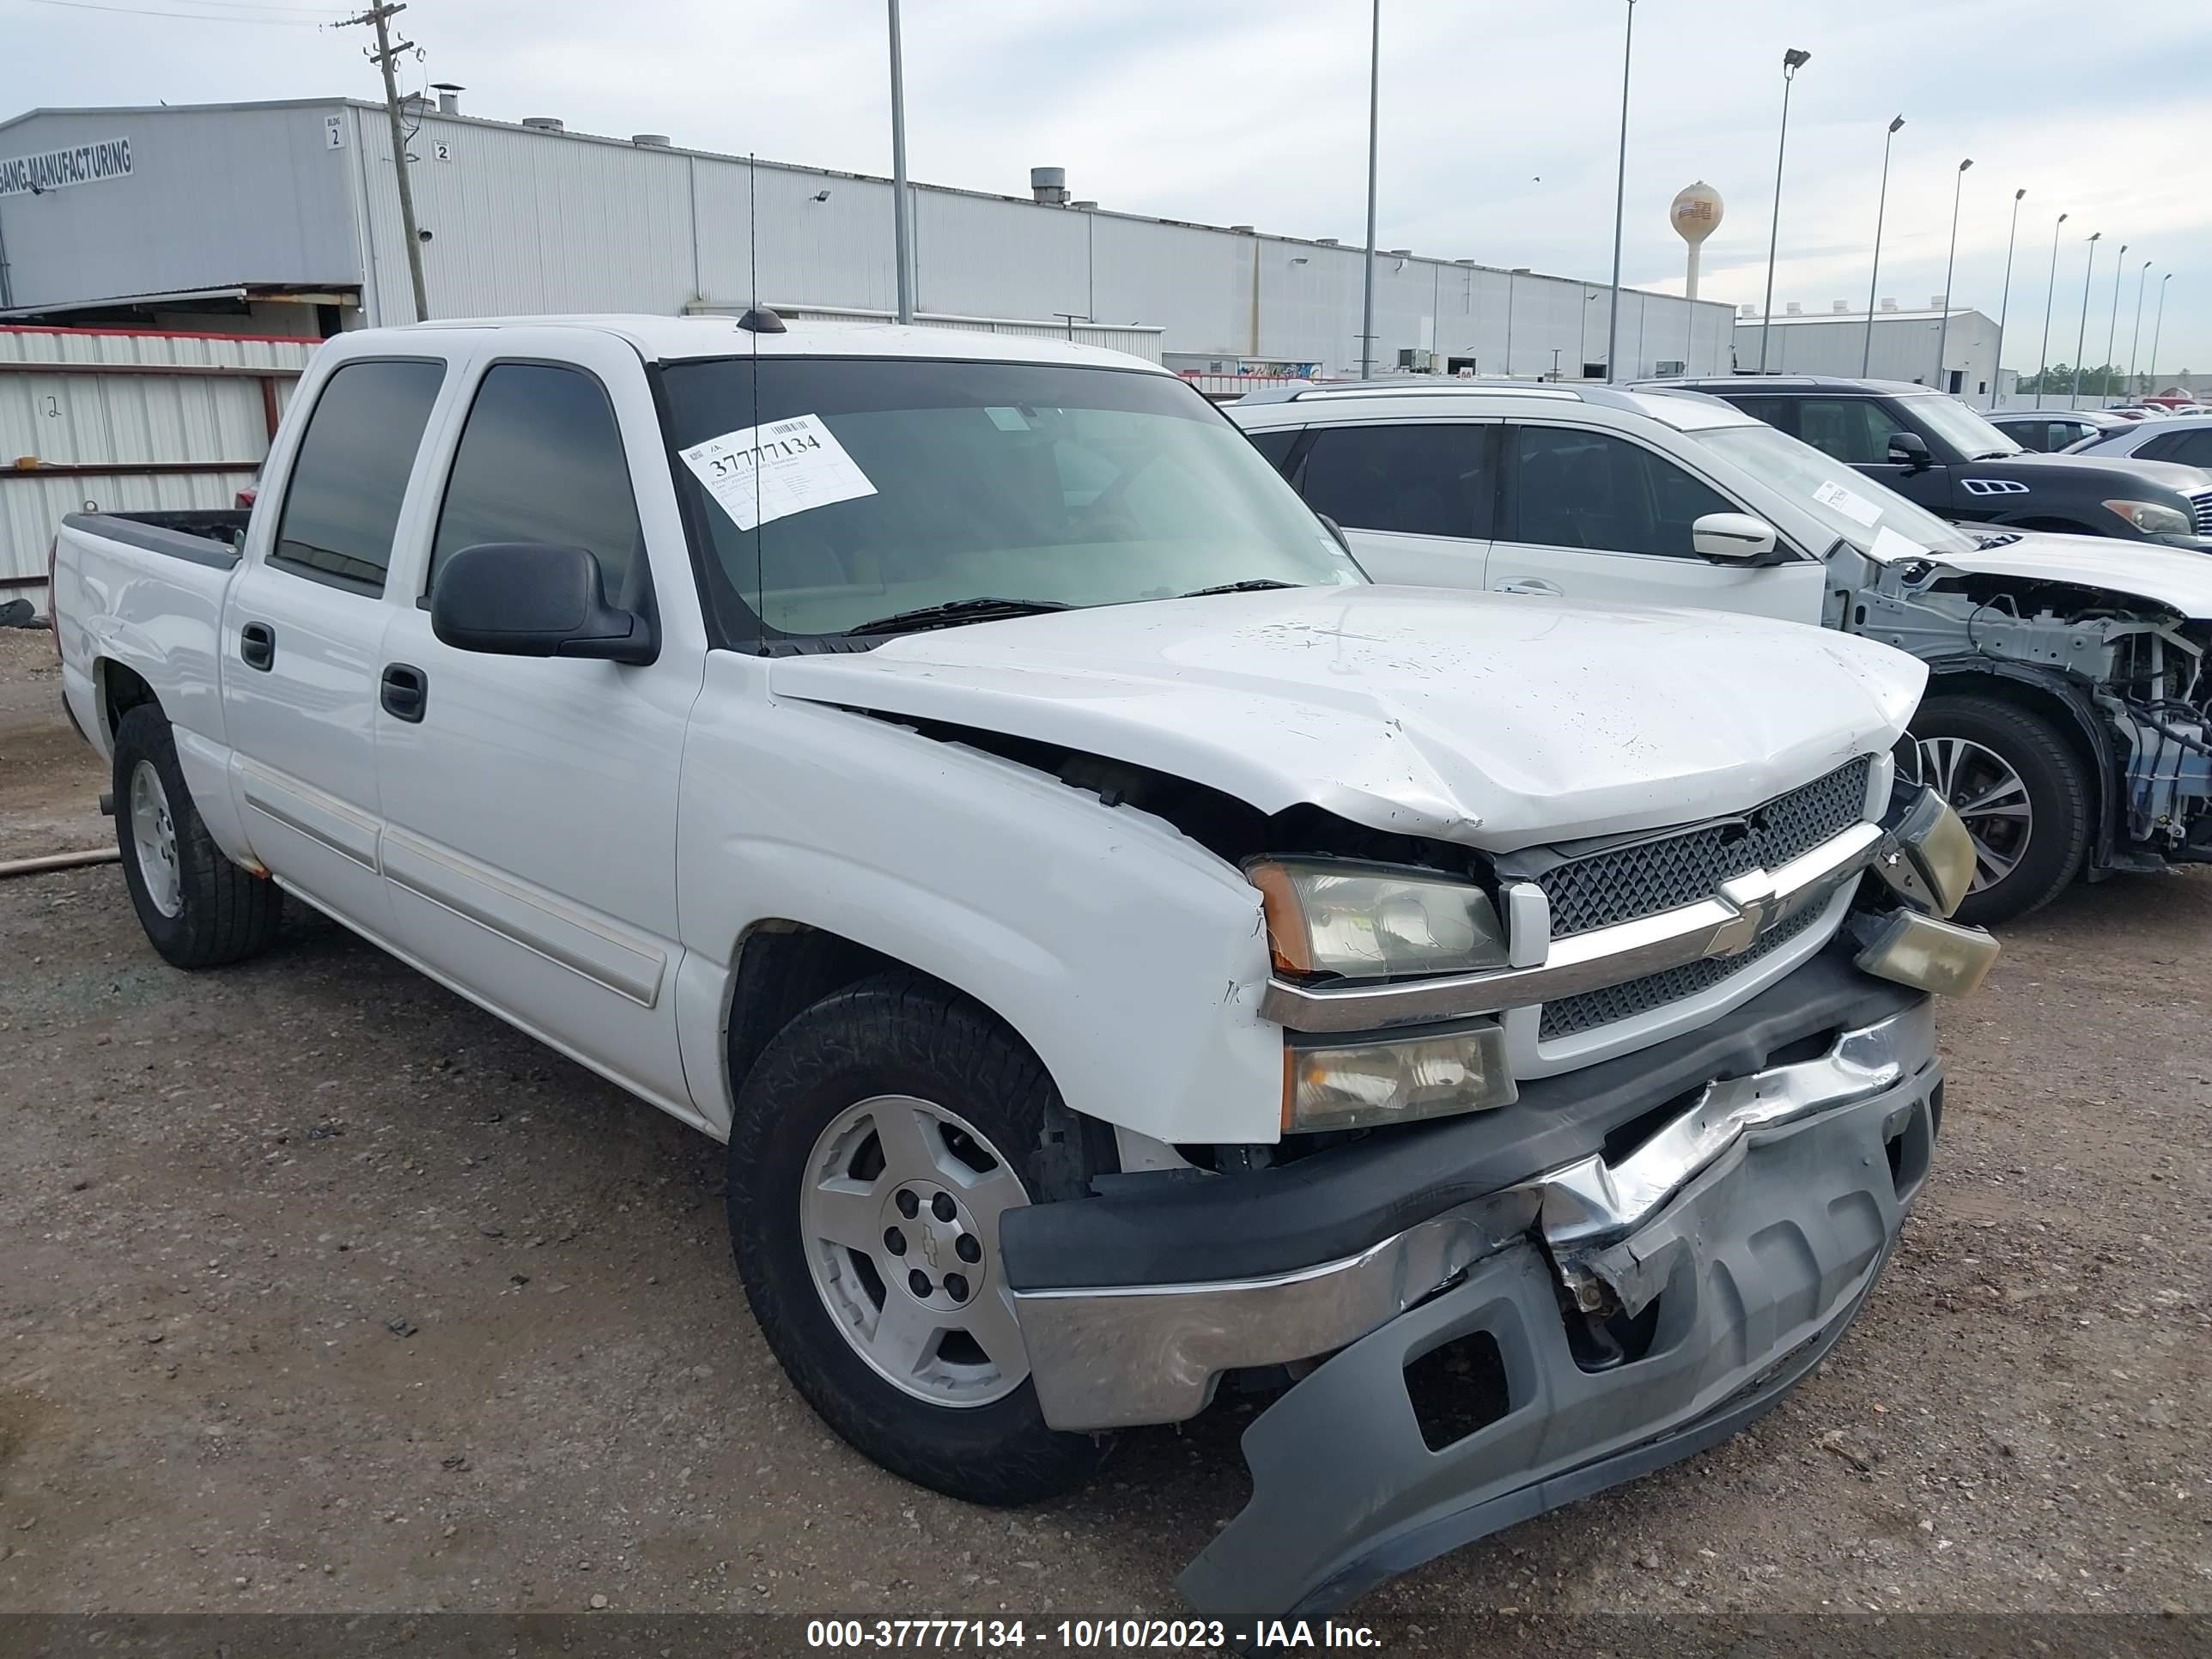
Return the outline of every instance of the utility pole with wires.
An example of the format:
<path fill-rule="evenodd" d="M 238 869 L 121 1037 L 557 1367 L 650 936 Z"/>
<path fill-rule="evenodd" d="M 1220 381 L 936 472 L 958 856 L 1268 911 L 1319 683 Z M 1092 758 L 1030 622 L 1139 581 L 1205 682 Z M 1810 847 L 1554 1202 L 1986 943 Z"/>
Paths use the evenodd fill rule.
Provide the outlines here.
<path fill-rule="evenodd" d="M 406 9 L 403 0 L 398 3 L 377 3 L 356 16 L 346 19 L 336 27 L 373 25 L 375 33 L 376 49 L 366 53 L 381 71 L 393 156 L 402 226 L 417 322 L 428 319 L 424 272 L 414 209 L 406 143 L 393 64 L 401 54 L 416 50 L 413 41 L 392 42 L 387 27 L 388 20 Z"/>

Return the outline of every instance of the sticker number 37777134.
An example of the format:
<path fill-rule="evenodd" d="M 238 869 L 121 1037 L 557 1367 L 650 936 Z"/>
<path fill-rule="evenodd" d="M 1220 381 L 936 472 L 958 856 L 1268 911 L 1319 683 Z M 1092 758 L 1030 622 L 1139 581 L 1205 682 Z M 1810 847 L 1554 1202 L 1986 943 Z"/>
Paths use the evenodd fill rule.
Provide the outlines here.
<path fill-rule="evenodd" d="M 728 433 L 681 451 L 681 459 L 742 531 L 804 511 L 877 493 L 876 488 L 817 416 L 811 413 Z"/>

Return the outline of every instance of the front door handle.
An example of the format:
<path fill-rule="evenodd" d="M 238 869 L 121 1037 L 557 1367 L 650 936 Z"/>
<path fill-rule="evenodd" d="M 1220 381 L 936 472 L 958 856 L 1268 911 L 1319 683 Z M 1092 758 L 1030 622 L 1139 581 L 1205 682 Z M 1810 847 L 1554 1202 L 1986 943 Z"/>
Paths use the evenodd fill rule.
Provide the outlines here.
<path fill-rule="evenodd" d="M 241 659 L 250 667 L 264 672 L 272 669 L 276 647 L 273 628 L 264 623 L 252 622 L 243 624 L 240 633 L 239 651 Z"/>
<path fill-rule="evenodd" d="M 427 674 L 417 667 L 396 662 L 384 668 L 380 681 L 380 701 L 383 709 L 395 718 L 410 723 L 421 723 L 427 710 L 428 686 Z"/>
<path fill-rule="evenodd" d="M 1553 597 L 1564 597 L 1564 590 L 1559 586 L 1546 580 L 1531 578 L 1504 582 L 1497 585 L 1493 591 L 1500 592 Z"/>

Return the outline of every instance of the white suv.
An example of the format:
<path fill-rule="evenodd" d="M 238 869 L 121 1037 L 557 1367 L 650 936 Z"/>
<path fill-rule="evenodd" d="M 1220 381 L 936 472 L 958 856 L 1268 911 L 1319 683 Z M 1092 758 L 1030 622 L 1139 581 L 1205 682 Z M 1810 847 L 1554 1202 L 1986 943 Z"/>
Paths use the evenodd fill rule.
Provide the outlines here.
<path fill-rule="evenodd" d="M 2212 561 L 2199 552 L 2107 538 L 1955 527 L 1856 471 L 1723 402 L 1694 392 L 1444 382 L 1429 386 L 1361 384 L 1254 393 L 1228 411 L 1317 512 L 1340 526 L 1367 572 L 1380 582 L 1735 611 L 1865 634 L 1921 656 L 1932 675 L 1913 729 L 1923 771 L 1960 812 L 1976 839 L 1979 871 L 1962 918 L 1999 921 L 2044 904 L 2074 878 L 2212 860 Z"/>

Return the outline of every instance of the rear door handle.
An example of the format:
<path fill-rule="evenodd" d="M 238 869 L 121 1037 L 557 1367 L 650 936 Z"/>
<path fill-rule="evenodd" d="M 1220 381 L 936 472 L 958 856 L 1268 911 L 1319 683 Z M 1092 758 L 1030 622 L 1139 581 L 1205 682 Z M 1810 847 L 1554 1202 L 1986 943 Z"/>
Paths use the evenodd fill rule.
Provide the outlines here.
<path fill-rule="evenodd" d="M 240 658 L 249 667 L 265 672 L 273 666 L 276 647 L 274 629 L 265 623 L 252 622 L 243 625 L 240 630 L 239 649 Z"/>
<path fill-rule="evenodd" d="M 384 668 L 380 681 L 380 702 L 383 708 L 395 718 L 410 723 L 421 723 L 427 711 L 428 677 L 420 668 L 396 662 Z"/>
<path fill-rule="evenodd" d="M 1564 597 L 1564 591 L 1559 586 L 1542 579 L 1524 579 L 1499 583 L 1493 591 L 1500 592 L 1554 597 Z"/>

